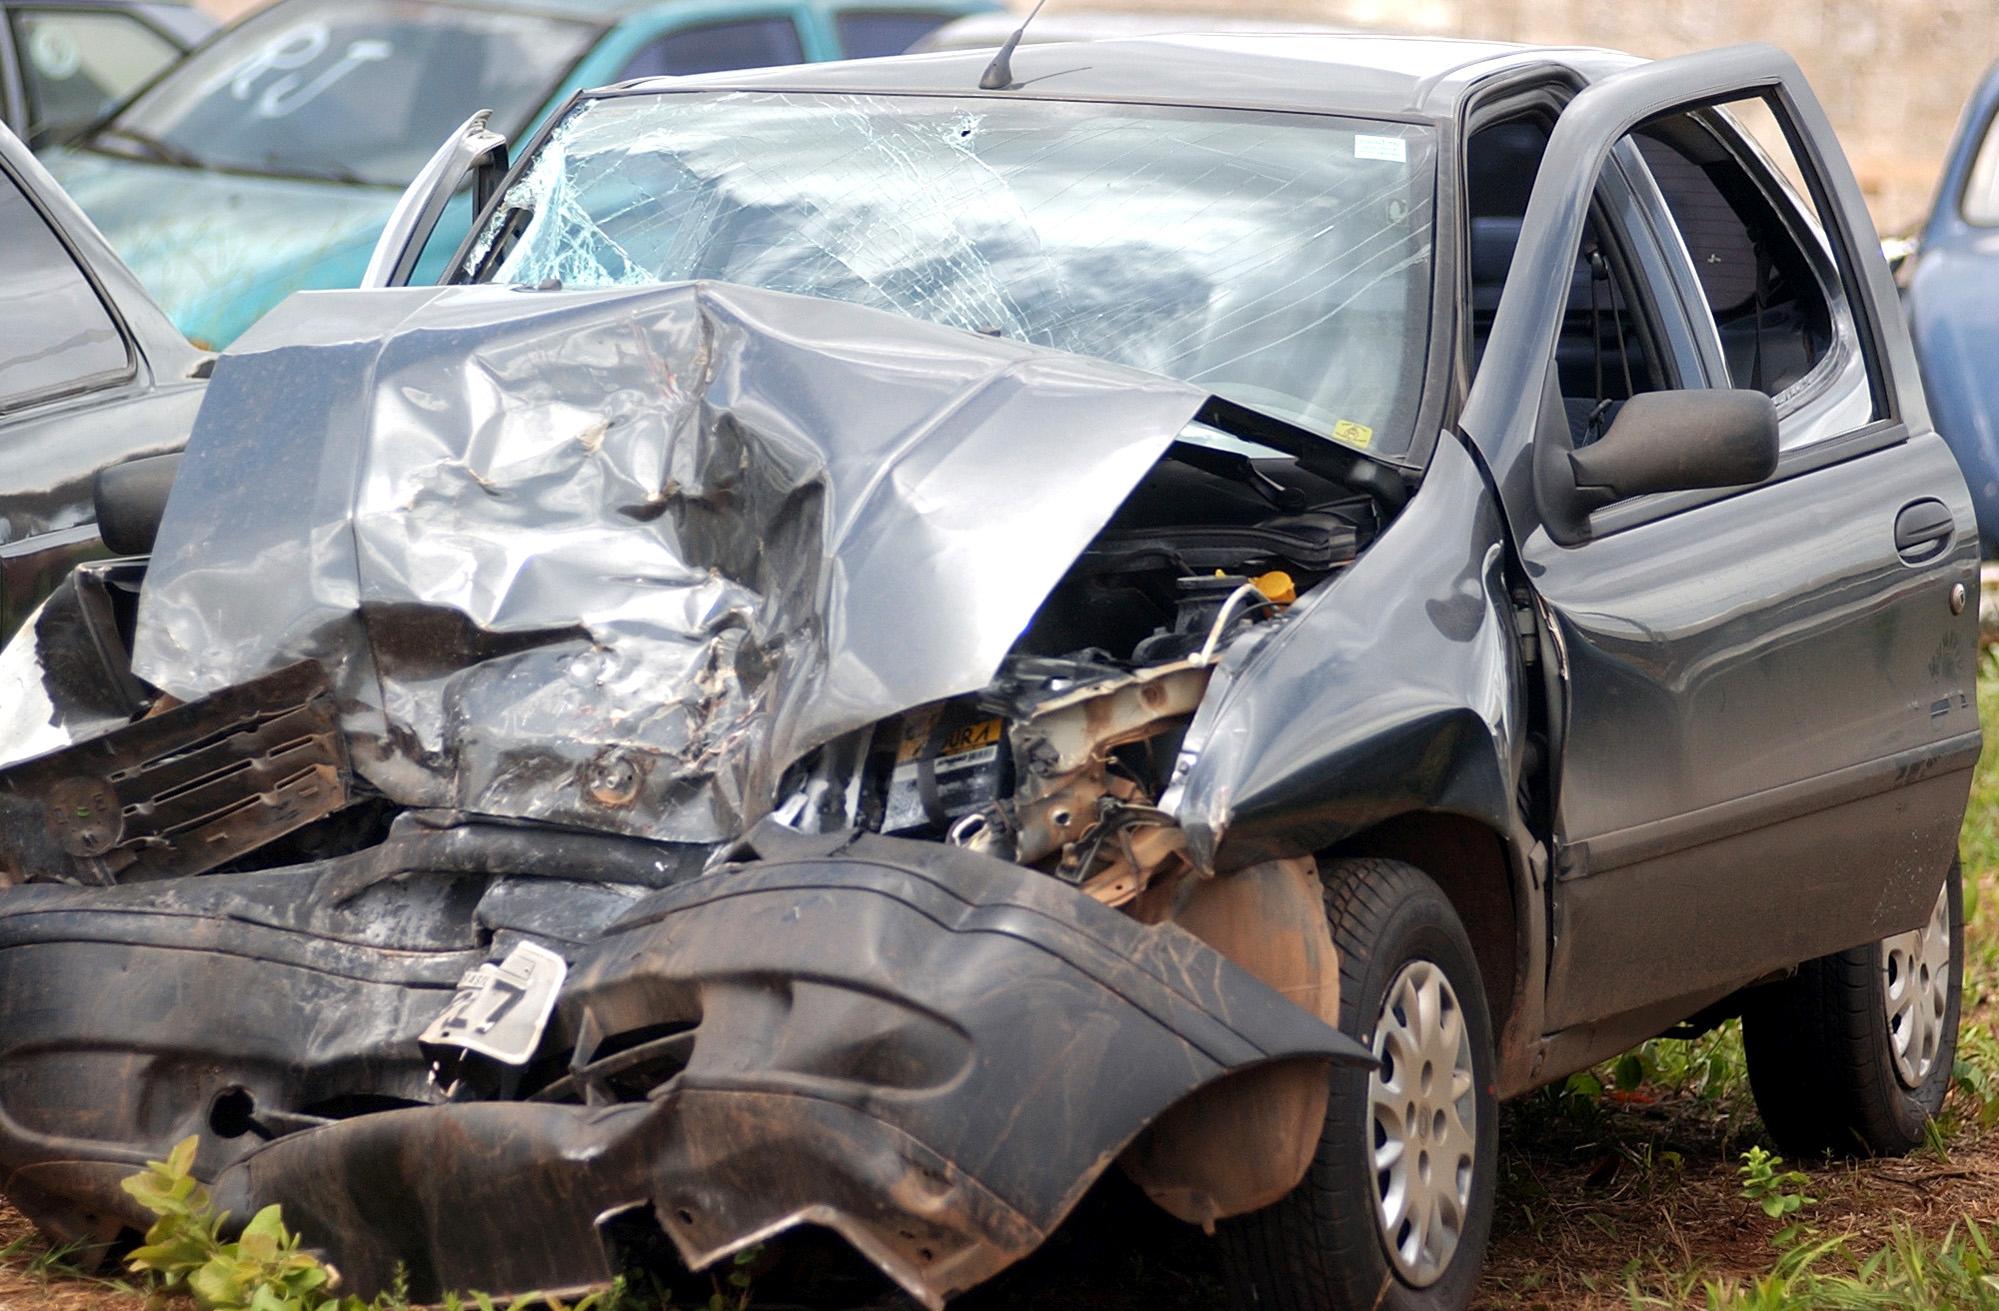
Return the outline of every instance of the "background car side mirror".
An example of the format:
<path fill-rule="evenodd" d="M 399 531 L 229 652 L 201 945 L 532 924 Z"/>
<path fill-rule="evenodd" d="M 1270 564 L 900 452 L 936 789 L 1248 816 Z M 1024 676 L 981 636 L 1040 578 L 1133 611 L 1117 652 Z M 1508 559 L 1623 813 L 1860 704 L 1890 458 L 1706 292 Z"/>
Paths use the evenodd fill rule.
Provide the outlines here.
<path fill-rule="evenodd" d="M 1587 519 L 1592 511 L 1624 499 L 1653 493 L 1751 485 L 1767 479 L 1776 469 L 1779 450 L 1777 413 L 1770 396 L 1755 390 L 1699 389 L 1643 393 L 1627 401 L 1601 439 L 1585 447 L 1536 453 L 1544 522 L 1555 540 L 1566 545 L 1588 540 Z"/>
<path fill-rule="evenodd" d="M 107 548 L 116 556 L 142 556 L 151 554 L 182 457 L 180 451 L 167 454 L 142 458 L 107 467 L 96 473 L 93 482 L 93 500 L 99 533 Z"/>

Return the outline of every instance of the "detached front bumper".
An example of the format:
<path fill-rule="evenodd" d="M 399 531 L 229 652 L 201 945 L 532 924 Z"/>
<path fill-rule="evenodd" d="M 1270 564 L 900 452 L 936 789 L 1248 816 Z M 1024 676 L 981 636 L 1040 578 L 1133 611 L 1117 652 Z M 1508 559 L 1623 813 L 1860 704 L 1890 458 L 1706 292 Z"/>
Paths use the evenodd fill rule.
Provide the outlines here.
<path fill-rule="evenodd" d="M 206 1138 L 198 1156 L 225 1207 L 242 1216 L 272 1202 L 366 1294 L 386 1286 L 399 1264 L 420 1299 L 457 1287 L 504 1293 L 587 1286 L 615 1273 L 610 1229 L 655 1222 L 694 1269 L 799 1223 L 834 1229 L 914 1296 L 934 1307 L 1032 1251 L 1135 1136 L 1188 1094 L 1235 1074 L 1292 1062 L 1368 1062 L 1362 1049 L 1176 927 L 1145 927 L 1042 875 L 938 845 L 871 838 L 845 842 L 770 835 L 755 858 L 633 902 L 594 942 L 567 950 L 573 966 L 540 1057 L 580 1067 L 564 1087 L 577 1100 L 461 1102 L 360 1114 L 260 1142 Z M 206 952 L 163 956 L 185 975 L 182 1005 L 204 1007 L 208 1031 L 225 1035 L 256 1002 L 195 986 Z M 586 1077 L 603 1054 L 651 1043 L 675 1054 L 652 1086 Z M 15 1121 L 0 1115 L 0 1165 L 36 1174 L 36 1144 L 5 1132 Z M 28 929 L 0 920 L 0 1000 L 13 996 L 9 965 Z M 0 1069 L 61 1055 L 47 1015 L 40 1017 L 36 1052 L 5 1051 Z M 299 1042 L 343 1020 L 319 973 L 321 1011 L 296 1023 Z M 88 993 L 90 952 L 70 948 L 60 957 L 75 974 L 68 995 Z M 268 959 L 266 990 L 294 988 L 296 965 Z M 69 1042 L 92 1043 L 91 1006 L 76 1003 Z M 203 1106 L 217 1095 L 189 1067 L 184 1099 Z M 137 888 L 66 896 L 66 921 L 82 896 L 118 897 L 126 915 Z M 104 1090 L 75 1089 L 76 1116 L 88 1121 Z M 134 1116 L 132 1148 L 165 1150 Z M 240 1084 L 223 1059 L 207 1065 L 219 1086 Z"/>

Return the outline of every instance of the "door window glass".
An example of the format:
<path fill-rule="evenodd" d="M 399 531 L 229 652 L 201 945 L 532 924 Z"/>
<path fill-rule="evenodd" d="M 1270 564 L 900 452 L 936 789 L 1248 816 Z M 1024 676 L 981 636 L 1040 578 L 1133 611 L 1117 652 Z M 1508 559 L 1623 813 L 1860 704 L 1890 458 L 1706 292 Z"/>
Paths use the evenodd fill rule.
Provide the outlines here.
<path fill-rule="evenodd" d="M 680 30 L 658 38 L 636 53 L 615 80 L 662 76 L 679 76 L 804 62 L 804 55 L 797 27 L 788 16 L 716 24 Z"/>
<path fill-rule="evenodd" d="M 1780 132 L 1760 102 L 1744 102 L 1729 116 L 1707 111 L 1675 115 L 1647 126 L 1637 136 L 1637 145 L 1661 193 L 1693 269 L 1722 348 L 1727 376 L 1716 384 L 1758 390 L 1782 400 L 1837 362 L 1843 346 L 1856 359 L 1857 330 L 1828 244 L 1809 202 L 1783 177 L 1800 175 Z M 1759 143 L 1743 129 L 1764 121 Z"/>
<path fill-rule="evenodd" d="M 0 412 L 32 401 L 128 375 L 132 363 L 125 343 L 101 300 L 62 242 L 10 177 L 0 172 Z"/>
<path fill-rule="evenodd" d="M 1600 436 L 1630 396 L 1673 385 L 1655 343 L 1654 317 L 1641 313 L 1624 247 L 1613 239 L 1601 212 L 1593 212 L 1582 249 L 1578 253 L 1554 350 L 1557 380 L 1573 442 L 1583 446 Z M 1552 120 L 1538 111 L 1481 127 L 1469 140 L 1466 171 L 1468 316 L 1474 365 L 1481 359 L 1520 237 L 1527 205 L 1552 130 Z"/>
<path fill-rule="evenodd" d="M 916 42 L 951 19 L 955 15 L 927 11 L 910 10 L 906 11 L 855 11 L 838 14 L 834 21 L 842 52 L 849 58 L 871 58 L 903 54 Z"/>
<path fill-rule="evenodd" d="M 181 51 L 169 38 L 133 16 L 113 12 L 17 10 L 14 31 L 28 104 L 30 145 L 40 145 L 91 124 L 172 62 Z"/>

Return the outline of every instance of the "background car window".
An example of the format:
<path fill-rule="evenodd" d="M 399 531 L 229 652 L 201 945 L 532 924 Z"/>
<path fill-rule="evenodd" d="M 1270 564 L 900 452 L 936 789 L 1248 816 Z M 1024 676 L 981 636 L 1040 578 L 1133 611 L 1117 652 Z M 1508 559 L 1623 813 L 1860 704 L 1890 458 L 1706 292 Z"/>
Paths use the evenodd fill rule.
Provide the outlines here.
<path fill-rule="evenodd" d="M 1847 315 L 1843 298 L 1830 295 L 1806 243 L 1819 241 L 1791 206 L 1777 177 L 1724 139 L 1706 114 L 1676 115 L 1642 130 L 1636 141 L 1677 227 L 1715 323 L 1732 385 L 1781 396 L 1804 380 L 1831 353 L 1838 338 L 1834 318 Z M 1850 315 L 1842 325 L 1852 338 Z M 1817 263 L 1828 263 L 1821 247 Z"/>
<path fill-rule="evenodd" d="M 514 136 L 541 107 L 599 31 L 595 25 L 524 12 L 397 0 L 284 0 L 220 34 L 143 93 L 89 140 L 90 147 L 110 153 L 243 172 L 405 186 L 449 132 L 480 108 L 492 108 L 494 130 Z"/>
<path fill-rule="evenodd" d="M 903 54 L 913 44 L 951 19 L 956 15 L 917 10 L 897 11 L 860 11 L 839 13 L 835 17 L 835 27 L 842 51 L 849 58 L 870 58 Z"/>
<path fill-rule="evenodd" d="M 1988 122 L 1960 202 L 1961 213 L 1967 223 L 1980 226 L 1999 226 L 1999 132 L 1993 129 L 1999 125 L 1999 115 Z"/>
<path fill-rule="evenodd" d="M 100 298 L 59 238 L 10 177 L 0 172 L 0 412 L 40 398 L 125 376 L 132 366 L 128 348 Z"/>
<path fill-rule="evenodd" d="M 171 40 L 134 16 L 111 12 L 18 9 L 12 19 L 27 100 L 30 144 L 38 146 L 91 124 L 172 62 L 181 52 Z"/>
<path fill-rule="evenodd" d="M 804 62 L 804 54 L 797 26 L 788 16 L 715 24 L 679 30 L 659 38 L 638 51 L 614 80 L 661 76 L 679 76 Z"/>

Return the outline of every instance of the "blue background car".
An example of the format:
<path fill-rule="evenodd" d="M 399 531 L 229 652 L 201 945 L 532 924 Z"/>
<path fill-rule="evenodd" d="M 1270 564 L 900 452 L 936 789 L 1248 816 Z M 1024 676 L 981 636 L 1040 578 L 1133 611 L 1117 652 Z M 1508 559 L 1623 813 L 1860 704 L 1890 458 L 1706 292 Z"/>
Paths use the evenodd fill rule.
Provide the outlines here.
<path fill-rule="evenodd" d="M 1969 100 L 1953 141 L 1931 213 L 1901 271 L 1909 317 L 1933 422 L 1955 453 L 1974 498 L 1985 557 L 1999 556 L 1999 369 L 1993 366 L 1999 358 L 1999 132 L 1993 131 L 1999 111 L 1999 64 L 1993 65 Z"/>
<path fill-rule="evenodd" d="M 74 148 L 49 151 L 48 165 L 194 343 L 219 349 L 294 290 L 356 286 L 399 193 L 445 136 L 480 108 L 493 108 L 492 128 L 518 142 L 575 90 L 634 78 L 898 53 L 930 29 L 957 16 L 996 8 L 990 0 L 539 0 L 528 3 L 443 3 L 436 0 L 279 0 L 197 50 Z M 414 280 L 431 281 L 470 223 L 470 198 L 461 196 L 440 227 Z"/>
<path fill-rule="evenodd" d="M 180 0 L 0 0 L 0 121 L 33 147 L 41 147 L 88 126 L 162 71 L 215 28 L 214 20 Z"/>

